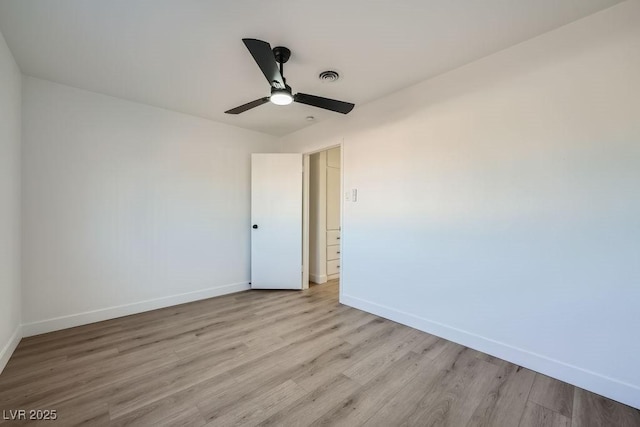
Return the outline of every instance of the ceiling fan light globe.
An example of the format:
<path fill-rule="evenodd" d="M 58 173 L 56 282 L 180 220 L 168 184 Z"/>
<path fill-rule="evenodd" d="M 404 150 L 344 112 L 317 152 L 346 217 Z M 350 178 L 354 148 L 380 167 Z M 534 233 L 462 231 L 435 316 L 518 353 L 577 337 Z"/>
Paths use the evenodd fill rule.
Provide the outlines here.
<path fill-rule="evenodd" d="M 293 101 L 293 97 L 290 93 L 285 90 L 281 91 L 275 91 L 271 94 L 270 99 L 270 100 L 273 104 L 280 105 L 288 105 L 292 103 Z"/>

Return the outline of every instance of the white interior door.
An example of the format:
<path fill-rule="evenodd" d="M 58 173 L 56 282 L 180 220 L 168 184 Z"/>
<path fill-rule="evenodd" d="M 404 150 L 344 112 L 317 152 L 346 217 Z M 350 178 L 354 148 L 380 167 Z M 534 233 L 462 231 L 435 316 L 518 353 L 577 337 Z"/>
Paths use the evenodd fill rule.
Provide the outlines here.
<path fill-rule="evenodd" d="M 251 246 L 251 287 L 255 289 L 302 289 L 302 154 L 270 154 L 252 154 L 251 197 L 251 219 L 252 231 Z"/>

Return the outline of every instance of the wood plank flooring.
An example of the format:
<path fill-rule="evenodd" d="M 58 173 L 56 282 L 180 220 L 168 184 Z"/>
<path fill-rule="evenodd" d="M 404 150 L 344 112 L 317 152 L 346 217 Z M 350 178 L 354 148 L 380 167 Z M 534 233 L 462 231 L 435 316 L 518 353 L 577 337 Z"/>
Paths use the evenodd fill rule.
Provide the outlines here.
<path fill-rule="evenodd" d="M 193 426 L 259 425 L 264 426 L 500 426 L 572 426 L 640 426 L 640 411 L 482 353 L 338 303 L 338 284 L 334 281 L 305 291 L 250 291 L 177 306 L 23 339 L 0 377 L 0 407 L 6 419 L 10 410 L 29 409 L 57 410 L 57 421 L 40 421 L 41 425 L 142 426 L 174 425 Z M 1 427 L 39 423 L 0 419 Z"/>

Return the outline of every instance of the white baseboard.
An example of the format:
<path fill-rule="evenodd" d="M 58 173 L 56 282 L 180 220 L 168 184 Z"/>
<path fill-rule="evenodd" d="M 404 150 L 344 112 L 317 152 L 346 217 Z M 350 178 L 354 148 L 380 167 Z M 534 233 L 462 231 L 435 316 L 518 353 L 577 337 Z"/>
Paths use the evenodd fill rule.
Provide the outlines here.
<path fill-rule="evenodd" d="M 519 348 L 466 331 L 379 304 L 348 295 L 343 294 L 340 299 L 341 303 L 452 341 L 563 381 L 604 396 L 633 407 L 640 409 L 640 387 L 626 382 L 535 353 Z"/>
<path fill-rule="evenodd" d="M 250 289 L 249 281 L 215 287 L 203 290 L 180 294 L 111 307 L 80 313 L 24 324 L 22 326 L 22 334 L 26 337 L 54 331 L 116 318 L 162 308 L 209 298 L 242 291 Z"/>
<path fill-rule="evenodd" d="M 328 279 L 326 275 L 320 275 L 312 274 L 310 273 L 309 275 L 310 281 L 317 284 L 321 284 L 326 283 Z"/>
<path fill-rule="evenodd" d="M 22 329 L 21 325 L 18 325 L 13 334 L 5 345 L 0 352 L 0 374 L 1 374 L 13 353 L 17 347 L 19 343 L 22 338 Z"/>

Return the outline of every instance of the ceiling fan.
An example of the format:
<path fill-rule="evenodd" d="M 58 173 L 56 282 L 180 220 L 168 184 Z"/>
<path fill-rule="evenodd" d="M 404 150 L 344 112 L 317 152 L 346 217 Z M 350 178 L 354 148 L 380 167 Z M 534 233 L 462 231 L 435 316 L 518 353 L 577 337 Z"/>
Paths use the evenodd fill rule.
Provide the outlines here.
<path fill-rule="evenodd" d="M 228 114 L 238 114 L 259 106 L 270 101 L 277 105 L 287 105 L 295 101 L 296 102 L 309 105 L 344 114 L 348 113 L 354 108 L 355 104 L 298 92 L 294 95 L 290 86 L 286 84 L 286 80 L 283 75 L 283 64 L 289 60 L 291 53 L 289 49 L 285 47 L 279 46 L 272 49 L 269 43 L 255 39 L 242 39 L 245 45 L 251 54 L 269 83 L 271 87 L 271 95 L 267 97 L 263 97 L 224 112 Z"/>

